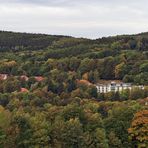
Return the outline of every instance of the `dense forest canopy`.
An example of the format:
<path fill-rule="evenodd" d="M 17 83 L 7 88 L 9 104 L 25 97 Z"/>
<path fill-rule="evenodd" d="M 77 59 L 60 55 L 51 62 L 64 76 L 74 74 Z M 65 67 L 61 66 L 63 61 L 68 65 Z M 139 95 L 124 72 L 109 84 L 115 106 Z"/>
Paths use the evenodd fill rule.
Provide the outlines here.
<path fill-rule="evenodd" d="M 129 148 L 142 147 L 146 148 L 148 145 L 147 129 L 148 117 L 147 105 L 148 99 L 148 33 L 144 33 L 135 35 L 125 35 L 112 37 L 108 37 L 94 40 L 82 38 L 77 38 L 66 36 L 61 36 L 38 34 L 17 33 L 11 32 L 0 31 L 0 148 L 7 148 L 11 147 L 18 148 L 38 148 L 42 147 L 53 148 Z M 144 85 L 144 90 L 136 88 L 132 90 L 125 90 L 121 92 L 111 92 L 104 94 L 98 94 L 95 84 L 101 79 L 106 80 L 119 80 L 125 82 L 129 82 L 135 85 Z"/>

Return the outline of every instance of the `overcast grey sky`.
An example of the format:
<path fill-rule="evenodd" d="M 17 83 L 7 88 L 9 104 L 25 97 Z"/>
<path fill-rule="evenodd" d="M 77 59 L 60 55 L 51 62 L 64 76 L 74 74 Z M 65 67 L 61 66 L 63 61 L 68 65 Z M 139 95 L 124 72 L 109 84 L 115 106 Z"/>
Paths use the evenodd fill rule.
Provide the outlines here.
<path fill-rule="evenodd" d="M 130 34 L 144 32 L 148 31 L 148 0 L 0 0 L 0 30 L 16 31 L 19 32 L 42 33 L 62 35 L 69 35 L 77 37 L 97 38 L 105 36 L 115 35 L 120 34 Z"/>

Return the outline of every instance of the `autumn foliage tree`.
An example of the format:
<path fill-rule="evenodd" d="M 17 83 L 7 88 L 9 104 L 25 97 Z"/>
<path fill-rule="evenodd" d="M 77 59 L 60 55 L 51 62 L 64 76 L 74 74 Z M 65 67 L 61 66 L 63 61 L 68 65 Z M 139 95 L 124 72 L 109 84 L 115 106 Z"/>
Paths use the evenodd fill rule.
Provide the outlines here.
<path fill-rule="evenodd" d="M 144 148 L 148 147 L 148 110 L 145 109 L 145 110 L 140 111 L 136 113 L 131 124 L 131 126 L 128 130 L 129 135 L 130 133 L 130 138 L 133 143 L 134 146 L 140 148 Z"/>

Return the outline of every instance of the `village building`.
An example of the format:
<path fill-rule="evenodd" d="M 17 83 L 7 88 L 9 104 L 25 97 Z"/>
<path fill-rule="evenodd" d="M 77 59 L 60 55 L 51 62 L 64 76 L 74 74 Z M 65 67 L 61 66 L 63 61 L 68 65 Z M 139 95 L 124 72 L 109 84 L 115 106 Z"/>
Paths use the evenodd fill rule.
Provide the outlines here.
<path fill-rule="evenodd" d="M 20 92 L 24 93 L 29 92 L 29 90 L 25 88 L 21 88 Z"/>
<path fill-rule="evenodd" d="M 19 77 L 21 78 L 19 79 L 26 81 L 30 80 L 28 79 L 30 78 L 25 75 L 23 75 Z"/>
<path fill-rule="evenodd" d="M 6 80 L 8 78 L 8 74 L 0 74 L 0 80 Z"/>
<path fill-rule="evenodd" d="M 130 90 L 135 87 L 137 87 L 141 89 L 144 89 L 144 86 L 140 86 L 139 84 L 139 86 L 135 86 L 130 83 L 124 83 L 120 81 L 118 82 L 112 81 L 110 82 L 111 81 L 104 83 L 100 83 L 96 84 L 96 86 L 98 93 L 102 93 L 115 92 L 119 92 L 124 90 L 128 90 L 126 89 Z"/>
<path fill-rule="evenodd" d="M 45 80 L 45 78 L 41 76 L 36 76 L 34 77 L 37 82 L 43 82 L 41 81 Z"/>

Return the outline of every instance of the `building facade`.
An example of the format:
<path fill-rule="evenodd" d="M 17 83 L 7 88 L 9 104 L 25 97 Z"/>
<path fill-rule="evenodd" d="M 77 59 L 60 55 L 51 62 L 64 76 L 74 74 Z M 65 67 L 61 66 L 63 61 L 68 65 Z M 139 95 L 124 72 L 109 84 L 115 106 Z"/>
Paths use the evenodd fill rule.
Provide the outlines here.
<path fill-rule="evenodd" d="M 135 87 L 137 87 L 143 89 L 144 89 L 144 86 L 134 86 L 130 83 L 122 83 L 124 82 L 117 83 L 113 81 L 111 82 L 106 84 L 102 84 L 100 83 L 96 85 L 96 86 L 98 93 L 102 93 L 115 92 L 119 92 L 124 90 L 128 90 L 126 89 L 130 90 Z"/>

